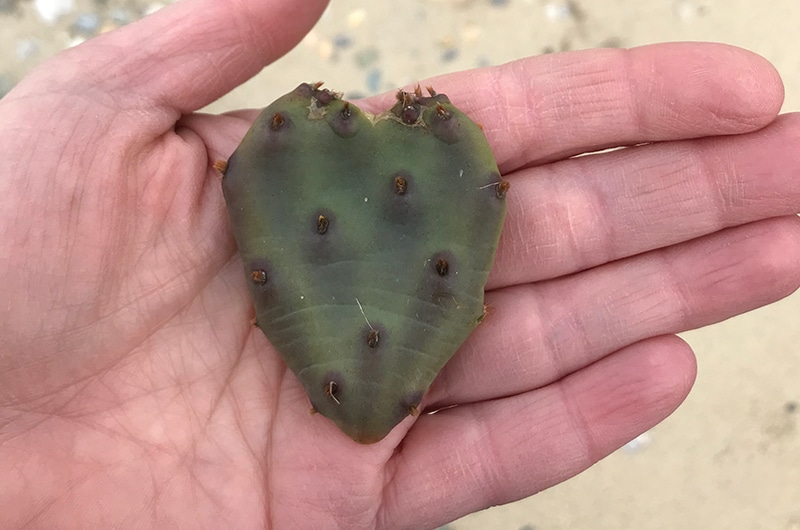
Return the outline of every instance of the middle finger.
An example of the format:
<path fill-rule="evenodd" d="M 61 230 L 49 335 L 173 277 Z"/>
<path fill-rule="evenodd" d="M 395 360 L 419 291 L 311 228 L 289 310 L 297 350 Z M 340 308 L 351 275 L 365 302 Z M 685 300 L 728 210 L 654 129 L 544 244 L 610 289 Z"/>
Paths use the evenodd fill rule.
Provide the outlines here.
<path fill-rule="evenodd" d="M 507 196 L 508 213 L 495 264 L 487 285 L 489 289 L 561 276 L 647 251 L 685 241 L 754 220 L 797 213 L 800 209 L 800 179 L 786 168 L 800 167 L 800 151 L 794 148 L 800 141 L 800 114 L 782 116 L 766 128 L 751 134 L 653 144 L 575 158 L 510 174 L 511 189 Z"/>

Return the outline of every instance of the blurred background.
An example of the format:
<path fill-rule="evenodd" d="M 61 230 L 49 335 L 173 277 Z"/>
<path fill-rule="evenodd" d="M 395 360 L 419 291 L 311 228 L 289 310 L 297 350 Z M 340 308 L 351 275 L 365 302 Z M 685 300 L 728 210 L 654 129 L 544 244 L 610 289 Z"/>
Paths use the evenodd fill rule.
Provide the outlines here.
<path fill-rule="evenodd" d="M 452 530 L 498 529 L 521 530 L 554 530 L 659 529 L 800 530 L 800 294 L 773 305 L 683 336 L 696 350 L 700 364 L 697 385 L 683 406 L 671 417 L 580 476 L 523 501 L 477 513 L 443 527 Z M 784 112 L 800 111 L 800 48 L 795 40 L 800 30 L 800 0 L 757 2 L 746 0 L 558 0 L 334 0 L 320 22 L 296 49 L 249 82 L 205 109 L 216 112 L 242 107 L 262 107 L 303 81 L 322 80 L 351 99 L 377 93 L 442 73 L 507 62 L 524 56 L 595 47 L 630 47 L 654 42 L 685 40 L 719 41 L 746 47 L 772 60 L 787 84 Z M 34 66 L 65 48 L 134 21 L 165 6 L 164 0 L 0 0 L 0 97 Z"/>

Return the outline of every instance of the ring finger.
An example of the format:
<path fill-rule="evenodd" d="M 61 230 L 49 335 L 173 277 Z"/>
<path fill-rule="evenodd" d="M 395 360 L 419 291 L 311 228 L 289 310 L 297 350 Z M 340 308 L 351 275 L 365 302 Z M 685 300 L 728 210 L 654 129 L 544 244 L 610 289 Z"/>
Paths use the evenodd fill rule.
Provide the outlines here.
<path fill-rule="evenodd" d="M 776 300 L 791 293 L 800 283 L 800 218 L 788 216 L 729 229 L 697 240 L 623 260 L 563 278 L 494 291 L 488 294 L 489 314 L 470 339 L 445 367 L 434 383 L 424 405 L 431 409 L 513 395 L 549 384 L 621 348 L 649 337 L 679 332 L 716 322 Z"/>

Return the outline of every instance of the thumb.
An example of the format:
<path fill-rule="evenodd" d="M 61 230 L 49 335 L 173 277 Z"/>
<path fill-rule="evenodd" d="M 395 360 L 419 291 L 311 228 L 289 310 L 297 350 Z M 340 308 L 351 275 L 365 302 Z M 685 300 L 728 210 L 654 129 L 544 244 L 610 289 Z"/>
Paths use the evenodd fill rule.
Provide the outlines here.
<path fill-rule="evenodd" d="M 251 77 L 264 67 L 292 49 L 314 25 L 327 5 L 327 0 L 182 0 L 137 22 L 95 38 L 63 54 L 58 61 L 40 69 L 39 74 L 58 78 L 57 86 L 63 86 L 65 76 L 112 95 L 121 108 L 151 112 L 168 111 L 173 123 L 181 114 L 188 114 L 214 101 Z"/>

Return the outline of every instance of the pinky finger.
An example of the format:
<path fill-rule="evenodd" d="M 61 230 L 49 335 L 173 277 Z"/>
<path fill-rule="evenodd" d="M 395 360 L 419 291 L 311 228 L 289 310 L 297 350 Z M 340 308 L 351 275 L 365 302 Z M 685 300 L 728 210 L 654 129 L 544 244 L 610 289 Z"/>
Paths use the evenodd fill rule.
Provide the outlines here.
<path fill-rule="evenodd" d="M 422 417 L 414 425 L 394 458 L 395 474 L 384 492 L 386 501 L 381 514 L 382 521 L 394 528 L 435 527 L 474 511 L 524 498 L 561 482 L 581 472 L 665 418 L 677 408 L 691 389 L 696 371 L 694 354 L 686 343 L 674 336 L 661 336 L 636 343 L 544 388 L 511 397 L 457 407 Z"/>

